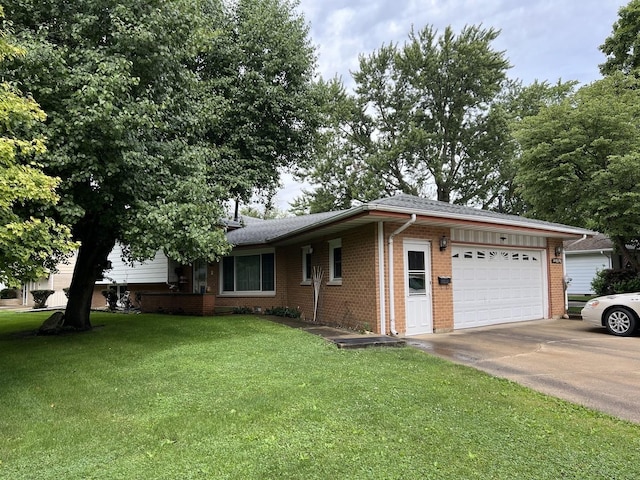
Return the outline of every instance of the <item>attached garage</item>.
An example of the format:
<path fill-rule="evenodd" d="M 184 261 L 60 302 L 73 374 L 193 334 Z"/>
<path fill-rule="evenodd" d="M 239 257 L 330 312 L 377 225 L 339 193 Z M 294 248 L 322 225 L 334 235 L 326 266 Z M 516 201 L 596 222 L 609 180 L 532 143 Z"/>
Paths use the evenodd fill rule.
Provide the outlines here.
<path fill-rule="evenodd" d="M 454 312 L 454 328 L 459 329 L 503 323 L 539 319 L 544 318 L 548 306 L 545 269 L 546 259 L 544 250 L 502 248 L 489 246 L 469 246 L 453 245 L 452 250 L 452 264 Z"/>

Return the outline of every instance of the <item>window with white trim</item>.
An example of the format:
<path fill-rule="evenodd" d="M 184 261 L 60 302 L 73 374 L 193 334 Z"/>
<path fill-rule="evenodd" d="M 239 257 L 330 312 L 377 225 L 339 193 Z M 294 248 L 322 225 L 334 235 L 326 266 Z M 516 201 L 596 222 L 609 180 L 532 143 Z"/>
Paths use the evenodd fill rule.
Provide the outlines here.
<path fill-rule="evenodd" d="M 273 251 L 248 252 L 239 252 L 223 258 L 221 262 L 220 277 L 221 295 L 256 295 L 275 294 L 275 255 Z"/>
<path fill-rule="evenodd" d="M 334 239 L 329 242 L 329 281 L 335 284 L 340 284 L 342 280 L 342 248 L 341 239 Z"/>
<path fill-rule="evenodd" d="M 310 284 L 312 276 L 312 254 L 313 250 L 311 246 L 306 246 L 302 248 L 302 284 Z"/>

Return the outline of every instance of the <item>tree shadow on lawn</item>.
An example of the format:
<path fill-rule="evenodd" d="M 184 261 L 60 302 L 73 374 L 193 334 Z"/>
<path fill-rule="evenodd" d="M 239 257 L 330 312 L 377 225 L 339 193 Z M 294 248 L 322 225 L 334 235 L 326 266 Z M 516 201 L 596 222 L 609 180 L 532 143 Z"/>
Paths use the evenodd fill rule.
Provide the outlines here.
<path fill-rule="evenodd" d="M 271 341 L 275 335 L 280 337 L 288 331 L 295 335 L 296 330 L 252 316 L 196 317 L 151 314 L 127 315 L 101 313 L 92 316 L 92 322 L 96 324 L 92 330 L 77 332 L 64 332 L 58 335 L 36 335 L 37 329 L 26 329 L 25 326 L 45 317 L 41 314 L 32 314 L 21 322 L 14 322 L 15 329 L 0 333 L 0 355 L 4 364 L 4 372 L 0 370 L 0 383 L 5 384 L 7 376 L 16 378 L 11 371 L 39 370 L 41 375 L 74 363 L 82 367 L 95 362 L 105 361 L 119 364 L 144 361 L 145 357 L 154 356 L 172 358 L 173 354 L 179 355 L 193 350 L 195 355 L 215 355 L 236 350 L 250 353 L 254 345 Z M 205 343 L 208 348 L 201 348 Z"/>

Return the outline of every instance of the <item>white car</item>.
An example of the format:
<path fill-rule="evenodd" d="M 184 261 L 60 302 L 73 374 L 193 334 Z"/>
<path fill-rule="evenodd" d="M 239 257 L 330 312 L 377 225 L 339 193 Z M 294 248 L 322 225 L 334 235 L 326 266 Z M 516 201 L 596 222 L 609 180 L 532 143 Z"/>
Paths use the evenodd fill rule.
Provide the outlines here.
<path fill-rule="evenodd" d="M 618 294 L 594 298 L 587 302 L 581 312 L 582 320 L 601 327 L 605 327 L 611 334 L 619 336 L 630 336 L 640 324 L 640 293 L 627 293 L 625 294 Z"/>

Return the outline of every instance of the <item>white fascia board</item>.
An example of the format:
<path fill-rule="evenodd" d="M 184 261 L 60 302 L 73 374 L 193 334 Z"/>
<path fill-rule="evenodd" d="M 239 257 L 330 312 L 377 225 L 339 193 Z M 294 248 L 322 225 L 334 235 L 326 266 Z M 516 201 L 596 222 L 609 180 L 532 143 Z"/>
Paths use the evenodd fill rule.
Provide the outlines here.
<path fill-rule="evenodd" d="M 418 209 L 406 209 L 408 208 L 399 209 L 396 207 L 389 207 L 381 205 L 365 205 L 366 210 L 387 212 L 390 213 L 402 213 L 410 215 L 414 213 L 418 215 L 463 221 L 479 223 L 488 223 L 508 227 L 516 227 L 553 232 L 572 235 L 596 235 L 596 232 L 585 229 L 574 227 L 550 224 L 542 224 L 530 222 L 514 222 L 506 219 L 502 219 L 491 217 L 484 217 L 480 215 L 471 215 L 441 212 Z"/>

